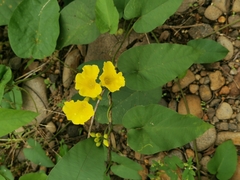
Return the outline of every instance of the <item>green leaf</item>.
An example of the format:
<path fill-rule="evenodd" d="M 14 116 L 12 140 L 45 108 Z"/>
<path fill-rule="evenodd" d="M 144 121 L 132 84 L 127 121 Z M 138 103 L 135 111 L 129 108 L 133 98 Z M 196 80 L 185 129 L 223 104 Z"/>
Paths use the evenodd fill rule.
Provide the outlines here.
<path fill-rule="evenodd" d="M 1 180 L 1 176 L 3 179 L 4 180 L 14 180 L 14 178 L 10 170 L 8 169 L 4 166 L 0 166 L 0 180 Z"/>
<path fill-rule="evenodd" d="M 16 55 L 23 58 L 28 58 L 32 57 L 36 59 L 41 59 L 52 54 L 55 49 L 57 40 L 59 33 L 59 6 L 57 0 L 33 0 L 35 1 L 27 0 L 23 0 L 15 10 L 10 20 L 9 25 L 9 38 L 11 46 Z"/>
<path fill-rule="evenodd" d="M 34 163 L 38 165 L 41 165 L 47 167 L 53 167 L 54 165 L 54 164 L 46 154 L 44 150 L 43 150 L 41 146 L 38 142 L 31 138 L 27 140 L 29 146 L 30 144 L 31 148 L 24 148 L 23 151 L 26 158 Z"/>
<path fill-rule="evenodd" d="M 212 174 L 216 174 L 217 178 L 221 180 L 223 180 L 230 179 L 233 175 L 236 169 L 237 165 L 237 152 L 235 147 L 232 141 L 231 140 L 227 140 L 229 141 L 226 141 L 217 147 L 216 151 L 213 157 L 209 162 L 207 166 L 208 171 Z"/>
<path fill-rule="evenodd" d="M 140 164 L 137 163 L 133 161 L 132 160 L 125 157 L 119 155 L 113 152 L 111 153 L 112 157 L 112 161 L 118 163 L 111 166 L 111 171 L 116 175 L 125 179 L 137 179 L 141 180 L 142 179 L 139 173 L 139 171 L 143 170 L 143 169 Z"/>
<path fill-rule="evenodd" d="M 96 147 L 96 145 L 92 138 L 91 138 L 78 142 L 72 149 L 71 149 L 51 171 L 47 179 L 48 180 L 86 180 L 84 179 L 93 180 L 99 180 L 104 179 L 105 163 L 105 156 L 103 147 Z"/>
<path fill-rule="evenodd" d="M 110 31 L 110 34 L 115 34 L 118 28 L 119 15 L 117 10 L 115 6 L 114 5 L 113 0 L 96 0 L 95 15 L 96 13 L 96 24 L 101 33 L 105 33 L 109 31 Z"/>
<path fill-rule="evenodd" d="M 124 116 L 122 122 L 123 126 L 127 128 L 128 145 L 134 150 L 140 153 L 145 154 L 153 154 L 157 152 L 169 150 L 178 147 L 182 146 L 196 138 L 202 134 L 208 129 L 212 127 L 211 125 L 198 118 L 191 115 L 181 115 L 165 107 L 158 105 L 150 105 L 146 106 L 137 106 L 129 110 Z"/>
<path fill-rule="evenodd" d="M 19 180 L 46 180 L 47 179 L 47 175 L 44 173 L 38 172 L 36 173 L 29 173 L 24 175 L 19 178 Z"/>
<path fill-rule="evenodd" d="M 5 135 L 24 125 L 25 125 L 33 120 L 38 114 L 34 112 L 22 110 L 17 110 L 0 108 L 0 112 L 1 116 L 0 121 L 1 126 L 0 127 L 0 137 Z"/>
<path fill-rule="evenodd" d="M 117 9 L 119 14 L 119 18 L 122 18 L 123 16 L 124 11 L 125 7 L 129 1 L 130 0 L 114 0 L 114 3 Z"/>
<path fill-rule="evenodd" d="M 197 51 L 201 54 L 200 55 L 198 59 L 194 62 L 199 64 L 202 63 L 212 63 L 218 61 L 222 59 L 227 55 L 228 51 L 227 49 L 220 44 L 212 40 L 206 39 L 195 39 L 197 40 L 192 40 L 187 43 L 187 45 L 192 47 Z"/>
<path fill-rule="evenodd" d="M 165 84 L 180 75 L 192 65 L 196 61 L 199 56 L 199 53 L 195 51 L 192 47 L 183 45 L 173 44 L 150 44 L 132 48 L 124 52 L 119 58 L 117 67 L 122 71 L 126 81 L 126 86 L 131 89 L 136 90 L 148 90 L 156 88 Z"/>
<path fill-rule="evenodd" d="M 0 86 L 0 102 L 1 102 L 3 97 L 6 85 L 8 84 L 12 77 L 12 72 L 10 68 L 4 65 L 0 65 L 0 83 L 1 81 Z"/>
<path fill-rule="evenodd" d="M 183 0 L 130 0 L 126 7 L 125 8 L 124 13 L 124 17 L 127 19 L 131 19 L 137 17 L 139 17 L 137 21 L 134 23 L 133 28 L 136 32 L 140 33 L 144 33 L 152 31 L 152 30 L 158 26 L 162 25 L 171 15 L 175 13 L 178 8 L 181 4 Z"/>
<path fill-rule="evenodd" d="M 146 105 L 150 104 L 157 103 L 161 100 L 162 92 L 161 87 L 148 91 L 137 91 L 131 90 L 126 87 L 122 87 L 119 91 L 112 93 L 112 104 L 113 102 L 112 110 L 112 114 L 113 124 L 122 124 L 122 118 L 123 116 L 128 110 L 137 105 Z M 107 95 L 107 93 L 105 93 L 99 105 L 96 115 L 96 120 L 101 123 L 108 123 L 107 113 L 109 106 L 109 101 Z"/>
<path fill-rule="evenodd" d="M 58 48 L 62 48 L 68 45 L 73 44 L 88 44 L 94 41 L 100 34 L 100 33 L 95 23 L 95 8 L 96 0 L 75 0 L 68 5 L 61 11 L 60 22 L 61 27 L 60 31 L 60 35 L 58 41 Z"/>
<path fill-rule="evenodd" d="M 0 176 L 0 180 L 6 180 L 1 174 Z"/>
<path fill-rule="evenodd" d="M 0 0 L 0 26 L 5 25 L 7 25 L 8 24 L 13 12 L 20 3 L 23 0 Z"/>
<path fill-rule="evenodd" d="M 2 101 L 0 104 L 0 105 L 2 108 L 15 109 L 20 110 L 22 106 L 22 94 L 19 88 L 20 87 L 14 86 L 9 92 L 5 93 Z"/>

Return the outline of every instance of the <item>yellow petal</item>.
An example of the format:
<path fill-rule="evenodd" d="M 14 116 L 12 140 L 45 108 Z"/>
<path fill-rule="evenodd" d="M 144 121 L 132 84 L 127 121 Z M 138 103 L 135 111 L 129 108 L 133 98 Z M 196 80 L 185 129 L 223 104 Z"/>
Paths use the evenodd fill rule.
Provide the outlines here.
<path fill-rule="evenodd" d="M 101 94 L 102 89 L 100 85 L 101 84 L 96 83 L 96 79 L 97 79 L 99 73 L 99 69 L 98 66 L 94 65 L 86 65 L 83 67 L 83 71 L 82 73 L 78 73 L 75 78 L 75 89 L 79 90 L 79 94 L 82 96 L 91 97 L 91 98 L 95 98 Z"/>
<path fill-rule="evenodd" d="M 62 110 L 66 115 L 67 119 L 72 121 L 75 124 L 83 124 L 90 119 L 90 117 L 94 115 L 94 111 L 92 105 L 90 104 L 86 101 L 80 101 L 78 100 L 75 102 L 72 100 L 68 102 L 65 102 Z"/>
<path fill-rule="evenodd" d="M 108 140 L 104 139 L 103 142 L 103 144 L 107 147 L 109 147 L 109 143 Z"/>
<path fill-rule="evenodd" d="M 112 62 L 108 61 L 109 62 L 104 62 L 103 72 L 102 74 L 99 78 L 101 82 L 101 85 L 109 89 L 110 92 L 114 92 L 119 90 L 121 87 L 125 86 L 125 80 L 121 72 L 117 73 L 116 72 L 114 65 L 113 66 Z"/>

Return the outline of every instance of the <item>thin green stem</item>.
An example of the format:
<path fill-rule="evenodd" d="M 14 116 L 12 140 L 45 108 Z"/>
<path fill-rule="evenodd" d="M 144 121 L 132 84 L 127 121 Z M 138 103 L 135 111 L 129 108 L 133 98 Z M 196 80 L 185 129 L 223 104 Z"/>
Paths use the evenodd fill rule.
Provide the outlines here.
<path fill-rule="evenodd" d="M 120 45 L 114 55 L 112 59 L 112 61 L 113 63 L 115 59 L 117 54 L 120 50 L 123 44 L 131 32 L 133 28 L 132 26 L 131 28 L 132 21 L 134 20 L 131 20 L 129 24 L 127 29 L 127 33 L 125 33 L 124 37 Z"/>
<path fill-rule="evenodd" d="M 197 139 L 193 140 L 194 151 L 195 153 L 196 158 L 197 170 L 198 180 L 201 180 L 200 171 L 200 166 L 198 154 L 196 140 Z M 181 85 L 179 79 L 177 80 L 177 84 L 180 90 L 181 94 L 183 98 L 184 103 L 186 108 L 187 114 L 190 114 L 190 110 L 188 104 L 188 103 L 181 87 Z"/>
<path fill-rule="evenodd" d="M 213 34 L 217 33 L 217 32 L 222 30 L 228 27 L 237 23 L 238 22 L 240 22 L 240 18 L 235 21 L 222 27 L 207 35 L 201 38 L 205 38 Z"/>
<path fill-rule="evenodd" d="M 160 43 L 158 39 L 153 31 L 151 31 L 151 34 L 157 43 Z"/>

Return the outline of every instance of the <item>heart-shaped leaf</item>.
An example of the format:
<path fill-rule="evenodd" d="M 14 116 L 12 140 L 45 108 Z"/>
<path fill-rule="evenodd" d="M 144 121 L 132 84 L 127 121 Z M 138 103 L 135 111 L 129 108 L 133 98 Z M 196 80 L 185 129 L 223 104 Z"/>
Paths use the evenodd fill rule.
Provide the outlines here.
<path fill-rule="evenodd" d="M 20 3 L 23 0 L 0 0 L 0 26 L 5 25 L 7 25 L 8 24 L 13 12 Z"/>
<path fill-rule="evenodd" d="M 213 157 L 208 163 L 207 167 L 208 171 L 212 174 L 216 174 L 217 178 L 221 180 L 230 179 L 233 175 L 236 169 L 237 165 L 237 152 L 235 147 L 232 141 L 231 140 L 227 140 L 229 141 L 226 141 L 217 147 L 216 151 Z"/>
<path fill-rule="evenodd" d="M 38 114 L 34 112 L 22 110 L 17 110 L 0 108 L 0 112 L 1 116 L 0 121 L 1 126 L 0 127 L 0 137 L 5 135 L 24 125 L 25 125 L 34 119 Z"/>
<path fill-rule="evenodd" d="M 100 179 L 98 180 L 104 179 L 104 172 L 106 168 L 105 165 L 105 156 L 103 147 L 96 147 L 96 145 L 92 138 L 89 139 L 81 141 L 72 148 L 57 164 L 51 171 L 47 179 L 48 180 L 84 180 L 86 179 L 93 180 Z"/>
<path fill-rule="evenodd" d="M 29 148 L 24 148 L 23 150 L 25 157 L 34 163 L 38 165 L 41 165 L 47 167 L 53 167 L 54 165 L 54 164 L 46 154 L 45 152 L 42 148 L 40 144 L 36 141 L 33 139 L 31 138 L 27 140 L 29 146 L 32 146 Z"/>
<path fill-rule="evenodd" d="M 191 115 L 181 115 L 165 107 L 158 105 L 150 105 L 146 106 L 137 106 L 129 110 L 124 116 L 122 122 L 123 126 L 127 128 L 128 145 L 134 150 L 140 153 L 145 154 L 153 154 L 157 152 L 168 150 L 184 145 L 189 142 L 196 138 L 202 134 L 208 129 L 212 127 L 211 125 L 196 117 Z"/>
<path fill-rule="evenodd" d="M 220 44 L 212 40 L 206 39 L 198 39 L 194 40 L 191 40 L 186 44 L 192 47 L 201 54 L 195 63 L 201 64 L 202 63 L 212 63 L 218 61 L 222 59 L 227 55 L 228 51 L 227 49 Z"/>
<path fill-rule="evenodd" d="M 27 0 L 23 0 L 17 7 L 13 13 L 9 23 L 9 38 L 11 46 L 16 55 L 23 58 L 28 58 L 32 57 L 36 59 L 41 59 L 52 54 L 55 49 L 57 40 L 59 33 L 59 21 L 58 23 L 59 15 L 59 6 L 57 1 L 53 0 L 37 0 L 31 1 Z"/>
<path fill-rule="evenodd" d="M 148 45 L 138 46 L 130 49 L 126 51 L 119 57 L 118 64 L 119 69 L 123 74 L 125 78 L 127 87 L 134 90 L 148 90 L 162 86 L 175 78 L 180 75 L 186 70 L 196 61 L 199 56 L 199 53 L 189 46 L 174 44 L 150 44 Z"/>
<path fill-rule="evenodd" d="M 61 27 L 60 30 L 60 35 L 58 41 L 58 48 L 62 48 L 65 46 L 72 44 L 87 44 L 94 41 L 100 34 L 95 22 L 95 8 L 96 0 L 75 0 L 69 4 L 61 11 L 60 22 Z"/>
<path fill-rule="evenodd" d="M 171 15 L 175 13 L 178 8 L 181 4 L 183 0 L 130 0 L 126 7 L 125 8 L 124 13 L 124 17 L 127 19 L 131 19 L 137 17 L 139 17 L 137 21 L 134 23 L 133 28 L 136 32 L 140 33 L 144 33 L 152 31 L 152 30 L 158 26 L 162 25 Z"/>
<path fill-rule="evenodd" d="M 118 28 L 119 15 L 117 10 L 112 0 L 96 0 L 95 12 L 96 16 L 96 24 L 101 33 L 105 33 L 109 31 L 110 31 L 110 34 L 115 34 Z"/>

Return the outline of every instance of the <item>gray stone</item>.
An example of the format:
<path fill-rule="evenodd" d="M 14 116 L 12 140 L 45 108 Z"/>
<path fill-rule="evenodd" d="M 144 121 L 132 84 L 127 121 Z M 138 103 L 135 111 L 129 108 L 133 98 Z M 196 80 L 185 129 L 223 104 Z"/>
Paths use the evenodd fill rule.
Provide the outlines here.
<path fill-rule="evenodd" d="M 218 107 L 216 111 L 216 115 L 218 119 L 223 120 L 225 120 L 230 119 L 233 113 L 233 111 L 231 107 L 228 103 L 224 102 L 222 103 L 218 106 Z"/>
<path fill-rule="evenodd" d="M 203 37 L 209 35 L 209 34 L 214 32 L 213 28 L 208 24 L 203 24 L 203 25 L 190 28 L 189 31 L 188 30 L 190 36 L 194 39 L 202 38 Z"/>
<path fill-rule="evenodd" d="M 12 68 L 10 69 L 17 70 L 21 67 L 21 58 L 17 57 L 14 57 L 9 60 L 9 66 Z"/>
<path fill-rule="evenodd" d="M 216 128 L 219 130 L 228 130 L 228 126 L 229 127 L 227 122 L 221 122 L 217 124 L 216 123 Z"/>
<path fill-rule="evenodd" d="M 240 27 L 240 22 L 238 21 L 238 22 L 236 22 L 238 20 L 240 19 L 240 16 L 239 15 L 233 15 L 228 17 L 228 22 L 229 22 L 229 24 L 232 24 L 231 26 L 232 28 L 237 28 Z M 235 24 L 234 22 L 236 22 Z M 234 24 L 232 24 L 233 22 Z"/>
<path fill-rule="evenodd" d="M 215 109 L 213 108 L 208 108 L 207 111 L 208 118 L 211 119 L 214 117 L 215 113 Z"/>
<path fill-rule="evenodd" d="M 185 158 L 184 157 L 182 153 L 178 150 L 175 149 L 171 151 L 170 152 L 168 155 L 169 157 L 176 156 L 183 161 L 184 161 Z"/>
<path fill-rule="evenodd" d="M 240 12 L 240 0 L 234 0 L 233 2 L 232 11 L 235 12 Z"/>
<path fill-rule="evenodd" d="M 230 123 L 228 125 L 230 131 L 235 131 L 239 128 L 238 127 L 236 124 Z"/>
<path fill-rule="evenodd" d="M 217 134 L 215 129 L 214 127 L 209 129 L 205 132 L 205 133 L 196 139 L 196 142 L 198 151 L 202 151 L 208 148 L 212 145 L 213 145 L 216 139 L 216 134 Z M 193 144 L 191 143 L 190 144 L 193 148 Z"/>
<path fill-rule="evenodd" d="M 212 94 L 210 89 L 209 86 L 205 85 L 201 85 L 199 89 L 199 93 L 201 98 L 203 101 L 207 101 L 211 99 L 212 98 Z"/>
<path fill-rule="evenodd" d="M 221 99 L 213 99 L 210 104 L 209 106 L 212 107 L 218 106 L 221 101 Z"/>
<path fill-rule="evenodd" d="M 207 7 L 204 13 L 204 16 L 210 20 L 214 21 L 215 20 L 216 20 L 221 16 L 222 12 L 221 10 L 213 5 L 211 5 Z"/>
<path fill-rule="evenodd" d="M 212 2 L 214 5 L 215 6 L 219 8 L 223 13 L 228 13 L 229 12 L 230 2 L 229 0 L 212 0 Z"/>
<path fill-rule="evenodd" d="M 46 84 L 44 83 L 44 79 L 40 77 L 37 77 L 35 78 L 25 82 L 23 85 L 23 88 L 29 93 L 24 93 L 26 92 L 22 91 L 23 105 L 23 109 L 26 110 L 37 112 L 40 114 L 35 118 L 37 122 L 36 123 L 38 124 L 44 119 L 47 117 L 47 113 L 46 109 L 48 109 L 48 101 L 46 93 Z"/>

